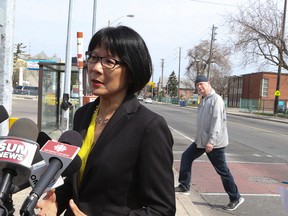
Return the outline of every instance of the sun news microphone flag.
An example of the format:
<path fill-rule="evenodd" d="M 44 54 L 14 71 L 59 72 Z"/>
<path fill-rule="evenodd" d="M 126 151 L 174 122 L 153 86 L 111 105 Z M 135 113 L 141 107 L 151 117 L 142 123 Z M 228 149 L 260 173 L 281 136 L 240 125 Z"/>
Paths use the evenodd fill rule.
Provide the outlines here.
<path fill-rule="evenodd" d="M 24 183 L 29 179 L 31 172 L 30 168 L 34 157 L 35 153 L 39 148 L 38 144 L 35 141 L 37 137 L 38 133 L 38 129 L 36 125 L 32 120 L 28 119 L 20 119 L 15 121 L 10 130 L 7 137 L 0 137 L 0 170 L 4 170 L 11 169 L 17 175 L 14 175 L 12 181 L 14 185 L 20 185 Z M 0 177 L 3 177 L 2 173 Z"/>
<path fill-rule="evenodd" d="M 31 172 L 30 168 L 36 151 L 39 149 L 38 145 L 35 141 L 38 135 L 38 127 L 32 120 L 23 118 L 25 119 L 19 119 L 15 121 L 6 137 L 0 137 L 0 170 L 1 174 L 0 185 L 0 198 L 1 216 L 4 211 L 6 216 L 11 209 L 9 205 L 5 207 L 5 203 L 10 202 L 11 204 L 12 200 L 11 197 L 12 193 L 11 191 L 13 186 L 18 186 L 26 183 L 30 176 Z"/>

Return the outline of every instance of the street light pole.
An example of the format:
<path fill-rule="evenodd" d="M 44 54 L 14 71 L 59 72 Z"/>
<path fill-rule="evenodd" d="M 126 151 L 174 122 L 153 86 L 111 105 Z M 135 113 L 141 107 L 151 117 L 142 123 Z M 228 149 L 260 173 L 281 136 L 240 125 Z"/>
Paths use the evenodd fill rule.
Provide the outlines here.
<path fill-rule="evenodd" d="M 97 0 L 94 0 L 93 10 L 93 14 L 92 27 L 92 37 L 96 32 L 96 21 L 97 7 Z"/>
<path fill-rule="evenodd" d="M 180 72 L 181 58 L 181 47 L 179 47 L 179 61 L 178 76 L 178 95 L 177 93 L 178 99 L 178 103 L 180 100 Z"/>
<path fill-rule="evenodd" d="M 161 59 L 161 98 L 163 95 L 163 82 L 164 76 L 163 78 L 164 66 L 164 59 Z"/>
<path fill-rule="evenodd" d="M 69 3 L 68 19 L 67 34 L 66 49 L 65 68 L 65 69 L 64 92 L 61 106 L 62 110 L 61 132 L 67 131 L 69 128 L 69 101 L 70 90 L 71 82 L 71 40 L 72 32 L 73 16 L 74 4 L 74 0 L 70 0 Z"/>
<path fill-rule="evenodd" d="M 120 19 L 125 17 L 132 18 L 136 16 L 132 14 L 127 14 L 129 15 L 124 15 L 111 22 L 110 21 L 109 19 L 108 22 L 108 27 L 109 27 L 114 23 Z"/>

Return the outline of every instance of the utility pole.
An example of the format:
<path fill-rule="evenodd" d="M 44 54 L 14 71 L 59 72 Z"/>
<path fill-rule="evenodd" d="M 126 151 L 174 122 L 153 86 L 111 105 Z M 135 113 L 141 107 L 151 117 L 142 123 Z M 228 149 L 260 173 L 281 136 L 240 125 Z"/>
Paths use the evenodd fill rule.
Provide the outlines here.
<path fill-rule="evenodd" d="M 1 0 L 0 7 L 0 39 L 0 78 L 0 104 L 4 106 L 7 111 L 10 116 L 12 112 L 12 85 L 13 63 L 13 59 L 14 37 L 15 10 L 15 0 Z M 6 120 L 0 124 L 0 136 L 6 136 L 9 131 L 9 120 Z"/>
<path fill-rule="evenodd" d="M 181 47 L 179 47 L 179 61 L 178 76 L 178 103 L 180 99 L 180 73 L 181 59 Z"/>
<path fill-rule="evenodd" d="M 280 47 L 278 51 L 278 57 L 279 61 L 278 64 L 278 68 L 277 81 L 275 94 L 274 107 L 274 116 L 278 115 L 277 114 L 278 104 L 280 93 L 280 83 L 282 63 L 283 55 L 283 48 L 284 34 L 285 28 L 286 16 L 286 12 L 287 0 L 285 0 L 284 3 L 284 8 L 282 24 L 281 30 Z"/>
<path fill-rule="evenodd" d="M 212 57 L 213 42 L 215 41 L 215 34 L 216 36 L 215 30 L 218 28 L 213 25 L 212 28 L 212 32 L 210 45 L 210 49 L 208 61 L 207 76 L 208 80 L 210 76 L 210 68 Z"/>
<path fill-rule="evenodd" d="M 164 59 L 161 59 L 161 72 L 162 70 L 161 75 L 161 90 L 160 93 L 161 91 L 161 96 L 163 96 L 163 79 L 164 65 Z"/>
<path fill-rule="evenodd" d="M 154 98 L 154 88 L 152 87 L 156 86 L 154 84 L 154 71 L 152 68 L 152 83 L 151 87 L 152 99 Z M 152 67 L 153 67 L 153 66 L 152 65 Z"/>

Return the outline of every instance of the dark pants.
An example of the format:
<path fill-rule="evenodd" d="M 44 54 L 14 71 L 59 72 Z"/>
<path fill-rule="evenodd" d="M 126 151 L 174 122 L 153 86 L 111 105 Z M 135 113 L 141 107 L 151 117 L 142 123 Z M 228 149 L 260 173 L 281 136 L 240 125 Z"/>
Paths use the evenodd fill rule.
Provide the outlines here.
<path fill-rule="evenodd" d="M 206 153 L 209 159 L 216 171 L 221 177 L 222 183 L 227 194 L 229 195 L 230 201 L 234 201 L 239 199 L 240 195 L 237 187 L 234 181 L 234 179 L 228 167 L 226 162 L 225 151 L 225 146 L 224 148 L 214 149 L 209 153 Z M 197 148 L 195 141 L 183 152 L 181 159 L 180 171 L 179 176 L 179 182 L 185 190 L 190 190 L 191 174 L 191 170 L 193 161 L 198 158 L 204 153 L 205 153 L 205 149 Z"/>

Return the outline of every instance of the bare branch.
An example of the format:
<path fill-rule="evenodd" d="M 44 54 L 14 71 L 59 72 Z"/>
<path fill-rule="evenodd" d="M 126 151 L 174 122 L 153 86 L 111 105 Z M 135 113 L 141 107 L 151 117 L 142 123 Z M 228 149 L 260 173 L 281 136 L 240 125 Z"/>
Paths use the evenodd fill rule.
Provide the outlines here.
<path fill-rule="evenodd" d="M 283 68 L 288 69 L 287 65 L 288 53 L 286 44 L 287 36 L 282 41 L 281 34 L 281 27 L 283 12 L 279 10 L 277 3 L 279 1 L 267 0 L 263 4 L 263 1 L 258 0 L 247 3 L 250 5 L 240 6 L 236 15 L 230 14 L 226 17 L 230 30 L 231 36 L 231 43 L 235 51 L 242 53 L 243 57 L 241 63 L 245 66 L 249 64 L 255 64 L 261 62 L 261 63 L 277 65 L 279 64 L 279 53 L 283 52 L 283 55 L 280 55 Z M 281 48 L 281 43 L 282 45 L 282 51 Z"/>

